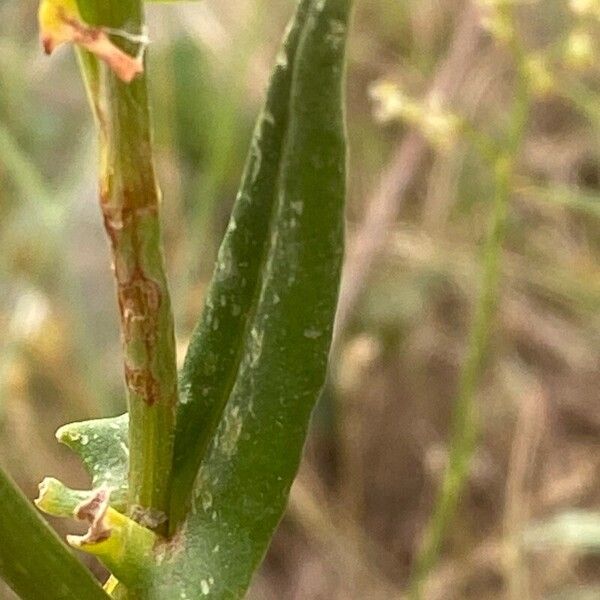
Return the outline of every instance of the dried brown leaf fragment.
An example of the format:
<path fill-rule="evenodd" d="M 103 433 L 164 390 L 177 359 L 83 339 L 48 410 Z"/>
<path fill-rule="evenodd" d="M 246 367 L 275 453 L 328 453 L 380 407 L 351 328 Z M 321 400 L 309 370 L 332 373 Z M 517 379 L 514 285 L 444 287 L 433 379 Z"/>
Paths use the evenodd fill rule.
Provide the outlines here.
<path fill-rule="evenodd" d="M 46 54 L 50 54 L 59 46 L 66 43 L 76 44 L 92 53 L 105 63 L 122 81 L 129 83 L 139 74 L 143 73 L 143 50 L 147 42 L 144 37 L 124 32 L 110 30 L 110 33 L 136 40 L 140 45 L 140 51 L 136 56 L 132 56 L 117 47 L 110 39 L 106 29 L 89 25 L 80 16 L 75 0 L 41 0 L 38 15 L 40 31 L 40 39 Z"/>
<path fill-rule="evenodd" d="M 78 520 L 89 522 L 89 528 L 85 535 L 77 540 L 79 544 L 86 543 L 88 544 L 95 543 L 108 539 L 111 533 L 111 528 L 107 523 L 105 518 L 109 506 L 110 490 L 105 486 L 94 491 L 90 498 L 78 505 L 75 510 L 74 515 Z"/>

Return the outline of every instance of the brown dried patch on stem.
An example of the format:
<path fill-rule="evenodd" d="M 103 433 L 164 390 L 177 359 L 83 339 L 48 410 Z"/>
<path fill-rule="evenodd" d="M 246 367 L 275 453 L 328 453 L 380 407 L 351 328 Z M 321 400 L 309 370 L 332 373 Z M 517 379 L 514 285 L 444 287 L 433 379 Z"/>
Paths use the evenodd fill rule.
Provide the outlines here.
<path fill-rule="evenodd" d="M 151 372 L 158 341 L 158 316 L 162 301 L 162 289 L 160 283 L 147 276 L 140 263 L 140 226 L 143 219 L 156 216 L 157 208 L 155 204 L 134 205 L 133 193 L 123 191 L 123 200 L 125 206 L 116 207 L 110 204 L 110 195 L 106 190 L 101 195 L 101 206 L 105 228 L 110 240 L 113 256 L 123 343 L 125 347 L 136 342 L 143 344 L 143 356 L 139 361 L 129 357 L 125 364 L 125 378 L 129 390 L 140 397 L 149 406 L 156 404 L 161 398 L 160 384 Z M 133 251 L 129 252 L 122 249 L 131 245 Z"/>
<path fill-rule="evenodd" d="M 160 387 L 159 383 L 154 377 L 149 369 L 138 369 L 130 367 L 126 362 L 125 367 L 125 377 L 126 383 L 130 391 L 141 397 L 148 406 L 152 406 L 160 400 Z"/>
<path fill-rule="evenodd" d="M 118 299 L 122 323 L 122 329 L 125 343 L 129 343 L 134 337 L 143 339 L 151 348 L 156 343 L 157 331 L 156 315 L 161 303 L 161 293 L 160 286 L 154 281 L 146 277 L 140 270 L 136 269 L 128 280 L 124 281 L 118 280 Z"/>

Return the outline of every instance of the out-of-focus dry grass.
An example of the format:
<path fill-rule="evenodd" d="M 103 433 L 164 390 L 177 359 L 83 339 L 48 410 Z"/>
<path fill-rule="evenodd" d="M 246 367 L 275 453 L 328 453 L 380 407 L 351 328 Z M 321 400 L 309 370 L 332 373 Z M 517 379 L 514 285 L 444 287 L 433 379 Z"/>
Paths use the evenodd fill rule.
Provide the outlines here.
<path fill-rule="evenodd" d="M 478 130 L 494 136 L 503 128 L 514 89 L 514 66 L 506 50 L 458 0 L 357 0 L 348 77 L 348 116 L 351 153 L 348 262 L 342 300 L 343 314 L 331 379 L 315 414 L 312 434 L 289 509 L 249 597 L 258 600 L 400 599 L 445 465 L 450 416 L 477 290 L 480 252 L 491 205 L 491 172 L 478 151 L 461 136 L 442 146 L 425 141 L 416 129 L 402 123 L 378 124 L 368 90 L 375 81 L 390 81 L 422 105 L 441 99 L 447 111 L 467 117 Z M 572 509 L 598 509 L 600 498 L 600 90 L 598 18 L 576 18 L 565 0 L 540 0 L 519 6 L 518 27 L 532 58 L 532 78 L 547 63 L 554 85 L 536 96 L 514 187 L 502 266 L 502 288 L 485 375 L 477 399 L 482 433 L 465 492 L 441 559 L 426 586 L 426 600 L 520 598 L 600 598 L 598 553 L 566 547 L 528 547 L 521 537 L 531 524 Z M 65 421 L 118 412 L 123 409 L 119 346 L 107 252 L 95 199 L 95 157 L 90 120 L 72 54 L 66 50 L 49 60 L 42 57 L 35 40 L 35 1 L 4 0 L 0 7 L 0 458 L 31 497 L 39 480 L 48 473 L 76 484 L 84 475 L 74 460 L 54 442 L 53 431 Z M 150 7 L 152 43 L 150 58 L 158 165 L 164 194 L 164 225 L 181 352 L 199 311 L 215 251 L 233 200 L 253 122 L 291 1 L 206 2 Z M 591 35 L 591 60 L 586 60 L 584 31 Z M 465 35 L 464 18 L 476 19 Z"/>

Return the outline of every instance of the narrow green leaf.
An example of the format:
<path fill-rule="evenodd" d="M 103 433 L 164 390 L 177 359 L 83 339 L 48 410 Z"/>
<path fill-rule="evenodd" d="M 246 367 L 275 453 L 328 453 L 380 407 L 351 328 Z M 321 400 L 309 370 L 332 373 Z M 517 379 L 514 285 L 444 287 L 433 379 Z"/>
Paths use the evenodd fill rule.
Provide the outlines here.
<path fill-rule="evenodd" d="M 269 236 L 270 245 L 256 311 L 245 332 L 243 358 L 215 437 L 209 446 L 199 472 L 192 510 L 155 580 L 153 593 L 198 597 L 198 592 L 214 600 L 241 598 L 282 515 L 298 467 L 311 411 L 324 381 L 338 290 L 343 248 L 343 215 L 345 191 L 345 147 L 342 104 L 343 60 L 351 0 L 313 0 L 294 60 L 288 122 L 279 170 L 277 205 Z"/>
<path fill-rule="evenodd" d="M 62 427 L 57 431 L 56 436 L 59 441 L 67 446 L 80 456 L 92 480 L 91 488 L 107 487 L 111 492 L 111 506 L 122 512 L 126 510 L 127 506 L 128 482 L 127 483 L 129 453 L 128 446 L 128 414 L 111 418 L 99 419 L 69 424 Z"/>
<path fill-rule="evenodd" d="M 193 484 L 204 453 L 213 436 L 235 380 L 244 349 L 244 334 L 255 312 L 262 280 L 261 270 L 265 262 L 269 243 L 269 229 L 276 198 L 282 147 L 287 129 L 292 72 L 296 51 L 311 0 L 302 0 L 283 44 L 270 84 L 265 104 L 256 125 L 240 189 L 220 252 L 202 318 L 191 340 L 180 378 L 180 403 L 178 407 L 172 486 L 171 527 L 176 526 L 184 516 Z"/>
<path fill-rule="evenodd" d="M 4 472 L 0 470 L 0 574 L 17 594 L 24 600 L 106 600 L 108 597 L 91 574 L 71 553 Z"/>

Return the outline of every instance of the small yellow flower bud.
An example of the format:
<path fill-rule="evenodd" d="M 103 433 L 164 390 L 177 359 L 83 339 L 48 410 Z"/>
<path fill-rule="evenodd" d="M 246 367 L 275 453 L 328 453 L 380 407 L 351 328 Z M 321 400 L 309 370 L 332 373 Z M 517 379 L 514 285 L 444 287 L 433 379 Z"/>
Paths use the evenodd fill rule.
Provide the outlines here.
<path fill-rule="evenodd" d="M 569 0 L 569 6 L 572 12 L 580 16 L 593 16 L 600 17 L 600 0 Z"/>
<path fill-rule="evenodd" d="M 554 85 L 554 80 L 552 75 L 547 66 L 545 56 L 538 54 L 533 54 L 527 58 L 525 65 L 525 69 L 530 88 L 533 93 L 542 96 L 547 95 L 552 89 Z"/>
<path fill-rule="evenodd" d="M 589 32 L 582 30 L 574 30 L 569 36 L 566 44 L 564 58 L 567 65 L 576 69 L 586 69 L 592 66 L 595 61 L 595 51 L 593 39 Z"/>
<path fill-rule="evenodd" d="M 501 42 L 508 42 L 514 35 L 514 30 L 513 23 L 507 17 L 497 10 L 492 10 L 489 14 L 482 19 L 482 26 L 492 37 Z"/>
<path fill-rule="evenodd" d="M 447 147 L 452 145 L 460 128 L 460 120 L 454 115 L 444 110 L 442 106 L 434 98 L 427 103 L 415 101 L 407 96 L 395 85 L 389 82 L 380 82 L 373 85 L 370 90 L 370 96 L 376 103 L 374 112 L 375 118 L 381 122 L 400 121 L 413 125 L 419 128 L 424 136 L 434 145 L 442 147 Z"/>

